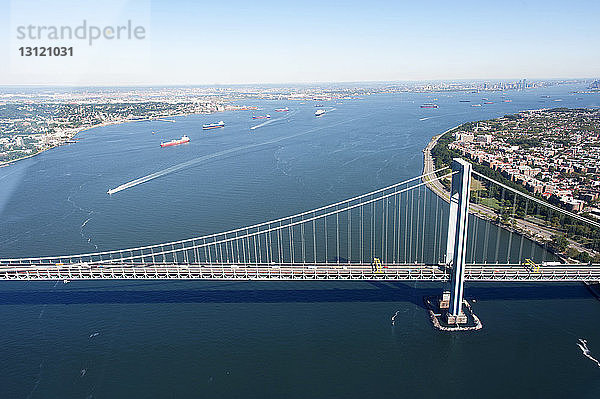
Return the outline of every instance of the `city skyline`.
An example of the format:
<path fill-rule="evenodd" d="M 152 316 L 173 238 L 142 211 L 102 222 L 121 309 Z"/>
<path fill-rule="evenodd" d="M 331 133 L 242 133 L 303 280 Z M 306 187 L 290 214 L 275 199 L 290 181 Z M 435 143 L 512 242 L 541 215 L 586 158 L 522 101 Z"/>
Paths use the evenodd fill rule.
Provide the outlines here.
<path fill-rule="evenodd" d="M 5 0 L 1 20 L 7 28 L 0 43 L 0 51 L 9 55 L 0 68 L 0 85 L 99 85 L 103 86 L 152 85 L 295 84 L 333 82 L 374 82 L 541 79 L 596 78 L 600 56 L 588 46 L 600 37 L 594 18 L 600 10 L 600 4 L 580 1 L 568 5 L 557 1 L 513 1 L 500 5 L 467 1 L 456 5 L 433 1 L 424 6 L 405 2 L 394 4 L 381 3 L 366 5 L 355 2 L 286 4 L 278 2 L 210 4 L 181 1 L 165 3 L 154 1 L 112 1 L 108 3 L 82 5 L 70 0 L 38 1 L 34 5 Z M 147 36 L 142 40 L 100 40 L 91 45 L 73 40 L 26 40 L 18 38 L 17 27 L 31 25 L 65 25 L 76 27 L 84 21 L 103 27 L 126 24 L 129 20 L 145 29 Z M 18 52 L 20 46 L 74 46 L 74 57 L 22 57 Z"/>

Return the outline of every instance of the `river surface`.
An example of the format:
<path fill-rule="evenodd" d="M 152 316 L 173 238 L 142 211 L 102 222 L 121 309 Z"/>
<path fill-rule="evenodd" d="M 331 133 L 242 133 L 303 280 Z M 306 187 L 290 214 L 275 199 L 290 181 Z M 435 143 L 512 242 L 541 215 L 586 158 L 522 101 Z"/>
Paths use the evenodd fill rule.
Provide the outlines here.
<path fill-rule="evenodd" d="M 53 282 L 0 282 L 0 398 L 293 398 L 488 397 L 596 398 L 600 392 L 600 368 L 578 348 L 578 338 L 586 339 L 592 356 L 600 358 L 600 304 L 581 284 L 467 284 L 466 292 L 485 327 L 478 332 L 448 334 L 434 330 L 422 305 L 422 296 L 439 293 L 439 285 L 423 283 L 314 282 L 267 282 L 75 281 L 68 284 Z M 92 129 L 79 134 L 80 141 L 0 169 L 0 258 L 65 254 L 122 248 L 181 239 L 222 231 L 304 211 L 417 176 L 422 172 L 422 150 L 433 136 L 465 121 L 488 119 L 527 108 L 600 106 L 600 95 L 572 94 L 577 85 L 501 93 L 460 93 L 373 95 L 362 99 L 322 102 L 329 112 L 316 119 L 314 102 L 282 101 L 245 101 L 262 107 L 264 111 L 236 111 L 174 118 L 175 123 L 158 121 L 129 123 Z M 108 196 L 107 190 L 150 174 L 155 178 Z M 188 134 L 191 143 L 162 150 L 158 144 Z M 251 119 L 251 115 L 269 113 L 273 118 L 264 126 L 249 130 L 262 122 Z M 226 128 L 202 132 L 201 124 L 224 121 Z M 439 109 L 421 109 L 419 105 L 437 98 Z M 494 102 L 479 108 L 483 96 Z M 277 114 L 274 109 L 287 106 L 291 111 Z"/>

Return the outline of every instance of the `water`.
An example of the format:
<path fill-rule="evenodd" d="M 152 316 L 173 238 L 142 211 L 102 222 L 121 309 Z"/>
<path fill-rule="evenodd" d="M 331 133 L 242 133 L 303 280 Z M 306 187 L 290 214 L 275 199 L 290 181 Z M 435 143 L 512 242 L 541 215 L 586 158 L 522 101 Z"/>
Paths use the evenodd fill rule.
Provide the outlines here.
<path fill-rule="evenodd" d="M 446 392 L 451 397 L 504 397 L 517 394 L 528 397 L 595 397 L 600 391 L 599 368 L 577 345 L 583 337 L 593 357 L 600 355 L 599 304 L 580 284 L 467 284 L 466 295 L 477 300 L 472 307 L 484 323 L 483 331 L 453 335 L 433 330 L 422 304 L 422 296 L 439 293 L 438 285 L 422 283 L 306 282 L 74 282 L 65 285 L 61 282 L 4 282 L 0 284 L 1 398 L 254 397 L 436 397 Z M 51 255 L 118 248 L 174 240 L 221 231 L 311 209 L 415 176 L 422 170 L 422 150 L 433 135 L 466 121 L 485 119 L 525 109 L 553 106 L 600 106 L 599 95 L 570 94 L 574 87 L 558 87 L 506 94 L 512 103 L 500 103 L 500 93 L 378 95 L 331 105 L 335 110 L 315 119 L 313 102 L 257 101 L 278 120 L 251 131 L 261 121 L 250 121 L 251 111 L 181 117 L 174 123 L 154 121 L 103 127 L 80 134 L 80 143 L 59 148 L 0 170 L 0 256 Z M 109 196 L 107 190 L 152 173 L 161 176 Z M 188 145 L 161 149 L 157 144 L 186 134 L 192 139 Z M 202 132 L 201 124 L 225 120 L 226 129 Z M 474 108 L 458 99 L 479 101 L 485 96 L 496 104 Z M 437 97 L 440 109 L 420 109 L 418 105 Z M 287 116 L 272 112 L 275 108 L 289 106 Z"/>

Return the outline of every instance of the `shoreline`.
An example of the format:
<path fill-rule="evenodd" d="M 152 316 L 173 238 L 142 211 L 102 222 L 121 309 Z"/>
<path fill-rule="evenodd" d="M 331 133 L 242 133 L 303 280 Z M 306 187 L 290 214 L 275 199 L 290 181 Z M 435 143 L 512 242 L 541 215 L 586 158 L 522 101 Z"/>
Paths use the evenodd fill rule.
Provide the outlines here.
<path fill-rule="evenodd" d="M 436 146 L 439 139 L 453 130 L 461 126 L 460 124 L 447 130 L 440 134 L 433 136 L 427 146 L 423 149 L 424 159 L 422 172 L 425 174 L 433 172 L 435 167 L 433 158 L 431 153 L 432 149 Z M 450 203 L 450 194 L 441 183 L 439 179 L 432 180 L 431 176 L 427 176 L 422 179 L 428 188 L 446 202 Z"/>
<path fill-rule="evenodd" d="M 128 119 L 115 121 L 105 122 L 89 126 L 74 129 L 74 133 L 65 138 L 64 142 L 41 150 L 33 154 L 31 154 L 12 160 L 0 163 L 0 168 L 8 167 L 16 163 L 42 154 L 50 150 L 69 144 L 68 141 L 73 139 L 81 133 L 97 128 L 114 125 L 117 125 L 135 122 L 151 121 L 156 120 L 167 122 L 166 118 L 171 118 L 194 115 L 199 115 L 204 113 L 181 113 L 183 114 L 178 114 L 156 117 L 151 117 L 139 119 Z M 171 123 L 175 121 L 167 121 Z"/>
<path fill-rule="evenodd" d="M 549 236 L 560 233 L 560 231 L 553 230 L 545 226 L 539 226 L 525 220 L 514 218 L 515 227 L 505 225 L 496 223 L 494 219 L 496 214 L 494 210 L 483 205 L 470 203 L 469 211 L 472 215 L 495 225 L 510 232 L 521 235 L 533 241 L 540 246 L 546 245 L 538 239 L 538 234 L 543 236 L 542 232 Z M 462 125 L 462 124 L 449 129 L 438 135 L 433 136 L 428 144 L 423 150 L 424 157 L 423 174 L 429 173 L 434 171 L 434 161 L 431 153 L 432 149 L 436 146 L 439 139 L 451 131 Z M 422 178 L 427 187 L 440 198 L 448 203 L 450 202 L 450 194 L 441 183 L 439 179 L 432 180 L 430 176 Z M 548 248 L 545 248 L 561 261 L 567 263 L 571 263 L 567 257 Z M 529 231 L 529 229 L 537 229 L 538 233 Z"/>

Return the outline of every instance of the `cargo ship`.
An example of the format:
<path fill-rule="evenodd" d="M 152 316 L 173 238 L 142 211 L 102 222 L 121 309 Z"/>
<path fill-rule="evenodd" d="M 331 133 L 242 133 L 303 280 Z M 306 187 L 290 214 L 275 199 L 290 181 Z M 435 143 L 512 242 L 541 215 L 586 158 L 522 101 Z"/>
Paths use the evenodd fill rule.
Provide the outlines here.
<path fill-rule="evenodd" d="M 326 111 L 322 109 L 320 109 L 315 112 L 315 116 L 317 117 L 321 116 L 326 113 Z"/>
<path fill-rule="evenodd" d="M 274 110 L 277 112 L 285 112 L 289 111 L 288 107 L 284 107 L 286 108 L 280 108 Z"/>
<path fill-rule="evenodd" d="M 203 125 L 203 130 L 207 130 L 212 129 L 224 127 L 225 125 L 223 121 L 221 121 L 217 123 L 207 124 Z"/>
<path fill-rule="evenodd" d="M 420 108 L 438 108 L 438 105 L 433 103 L 425 103 L 420 106 Z"/>
<path fill-rule="evenodd" d="M 165 147 L 177 145 L 181 144 L 188 143 L 190 140 L 188 136 L 184 135 L 179 139 L 175 139 L 168 142 L 162 142 L 160 143 L 160 147 Z"/>
<path fill-rule="evenodd" d="M 484 104 L 493 104 L 495 103 L 491 101 L 488 101 L 484 102 Z"/>
<path fill-rule="evenodd" d="M 271 117 L 268 113 L 267 115 L 253 116 L 252 115 L 252 119 L 270 119 Z"/>

